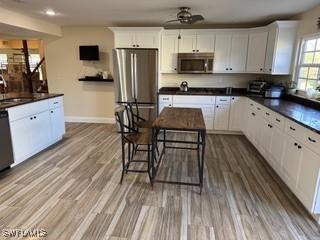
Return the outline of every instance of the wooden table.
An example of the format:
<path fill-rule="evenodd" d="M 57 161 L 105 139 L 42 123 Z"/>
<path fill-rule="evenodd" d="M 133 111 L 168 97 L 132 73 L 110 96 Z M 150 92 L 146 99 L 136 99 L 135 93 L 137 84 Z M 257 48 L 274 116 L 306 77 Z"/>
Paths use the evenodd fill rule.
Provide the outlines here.
<path fill-rule="evenodd" d="M 185 108 L 165 107 L 160 114 L 154 121 L 152 127 L 152 156 L 151 160 L 152 180 L 152 184 L 155 182 L 169 183 L 174 184 L 187 185 L 200 186 L 200 192 L 201 194 L 203 183 L 203 178 L 204 156 L 206 140 L 206 128 L 201 108 Z M 196 150 L 197 154 L 199 177 L 199 182 L 197 183 L 178 182 L 174 181 L 157 180 L 156 175 L 161 162 L 162 157 L 165 153 L 166 148 L 170 148 L 192 150 Z M 197 133 L 197 141 L 186 141 L 172 140 L 166 139 L 166 130 L 175 130 L 181 132 L 193 132 Z M 159 160 L 156 165 L 154 160 L 155 152 L 155 142 L 163 142 L 163 148 L 160 155 Z M 173 143 L 186 144 L 197 145 L 194 147 L 185 147 L 167 146 L 166 143 Z M 158 133 L 163 130 L 163 139 L 158 139 Z"/>

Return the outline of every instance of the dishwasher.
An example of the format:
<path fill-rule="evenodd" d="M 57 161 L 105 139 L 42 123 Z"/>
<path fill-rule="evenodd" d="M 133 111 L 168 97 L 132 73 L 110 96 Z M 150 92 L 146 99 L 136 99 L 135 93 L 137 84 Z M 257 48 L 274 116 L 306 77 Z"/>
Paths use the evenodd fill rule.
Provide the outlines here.
<path fill-rule="evenodd" d="M 9 167 L 10 167 L 10 165 L 14 163 L 13 153 L 11 137 L 9 121 L 8 116 L 8 112 L 6 111 L 0 110 L 0 171 Z"/>

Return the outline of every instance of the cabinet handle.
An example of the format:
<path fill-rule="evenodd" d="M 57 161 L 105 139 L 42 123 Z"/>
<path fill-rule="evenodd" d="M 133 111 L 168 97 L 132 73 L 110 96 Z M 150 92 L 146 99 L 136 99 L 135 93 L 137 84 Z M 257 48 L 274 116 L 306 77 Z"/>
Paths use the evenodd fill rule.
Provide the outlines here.
<path fill-rule="evenodd" d="M 255 106 L 252 104 L 250 104 L 250 106 Z"/>
<path fill-rule="evenodd" d="M 227 72 L 229 69 L 230 68 L 226 68 Z"/>
<path fill-rule="evenodd" d="M 296 129 L 290 126 L 290 129 L 293 131 L 297 130 Z"/>
<path fill-rule="evenodd" d="M 261 110 L 261 108 L 257 107 L 257 110 Z"/>
<path fill-rule="evenodd" d="M 263 71 L 263 68 L 260 68 L 260 71 Z"/>
<path fill-rule="evenodd" d="M 35 119 L 38 117 L 34 116 L 34 120 Z"/>
<path fill-rule="evenodd" d="M 177 68 L 174 68 L 174 70 L 177 70 Z"/>
<path fill-rule="evenodd" d="M 272 72 L 272 69 L 270 67 L 269 71 Z"/>
<path fill-rule="evenodd" d="M 195 52 L 195 50 L 191 50 L 194 52 Z"/>
<path fill-rule="evenodd" d="M 30 120 L 33 120 L 33 117 L 30 117 Z"/>
<path fill-rule="evenodd" d="M 232 101 L 233 100 L 236 98 L 232 97 Z"/>
<path fill-rule="evenodd" d="M 199 50 L 196 51 L 199 52 Z"/>
<path fill-rule="evenodd" d="M 254 113 L 250 113 L 254 116 L 257 114 Z"/>
<path fill-rule="evenodd" d="M 298 146 L 298 142 L 297 144 L 295 141 L 294 146 Z"/>
<path fill-rule="evenodd" d="M 270 126 L 268 127 L 272 128 L 274 127 L 270 124 Z"/>
<path fill-rule="evenodd" d="M 140 47 L 138 43 L 137 47 Z"/>
<path fill-rule="evenodd" d="M 136 47 L 136 45 L 131 45 L 134 47 Z"/>
<path fill-rule="evenodd" d="M 232 68 L 229 69 L 232 71 Z"/>
<path fill-rule="evenodd" d="M 53 113 L 53 111 L 50 112 Z"/>
<path fill-rule="evenodd" d="M 298 149 L 301 149 L 303 147 L 300 145 L 299 144 Z"/>
<path fill-rule="evenodd" d="M 308 137 L 308 140 L 311 142 L 316 143 L 316 140 L 315 140 L 310 137 Z"/>
<path fill-rule="evenodd" d="M 226 102 L 227 100 L 225 99 L 221 99 L 218 101 L 222 102 Z"/>
<path fill-rule="evenodd" d="M 267 112 L 265 114 L 269 116 L 271 114 Z"/>
<path fill-rule="evenodd" d="M 216 108 L 219 108 L 219 106 L 216 106 Z"/>
<path fill-rule="evenodd" d="M 58 104 L 60 102 L 54 102 L 54 104 Z"/>
<path fill-rule="evenodd" d="M 278 122 L 281 122 L 280 119 L 276 118 L 277 123 Z"/>

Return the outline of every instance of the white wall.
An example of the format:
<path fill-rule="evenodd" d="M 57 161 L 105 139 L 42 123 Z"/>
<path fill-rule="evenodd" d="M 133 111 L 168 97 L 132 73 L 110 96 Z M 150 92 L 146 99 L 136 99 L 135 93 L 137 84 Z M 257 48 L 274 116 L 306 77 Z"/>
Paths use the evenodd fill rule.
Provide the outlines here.
<path fill-rule="evenodd" d="M 105 27 L 91 27 L 63 27 L 63 37 L 56 40 L 45 41 L 45 53 L 49 88 L 49 92 L 54 93 L 65 93 L 65 113 L 67 120 L 74 121 L 113 122 L 114 102 L 114 96 L 113 83 L 79 82 L 78 79 L 84 75 L 92 75 L 101 70 L 105 70 L 112 71 L 111 57 L 114 44 L 113 33 Z M 99 45 L 100 55 L 100 61 L 97 63 L 79 61 L 79 45 Z"/>
<path fill-rule="evenodd" d="M 247 87 L 249 81 L 256 79 L 258 77 L 262 78 L 266 77 L 262 75 L 248 74 L 161 74 L 161 78 L 160 82 L 159 87 L 178 87 L 182 81 L 187 81 L 190 88 L 191 87 L 228 87 L 243 88 Z"/>

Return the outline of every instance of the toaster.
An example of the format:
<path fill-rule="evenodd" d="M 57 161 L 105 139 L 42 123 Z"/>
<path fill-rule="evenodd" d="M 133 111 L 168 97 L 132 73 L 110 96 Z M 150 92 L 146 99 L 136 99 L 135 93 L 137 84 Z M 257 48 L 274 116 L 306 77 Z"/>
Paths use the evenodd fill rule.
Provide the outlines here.
<path fill-rule="evenodd" d="M 257 94 L 264 95 L 265 91 L 270 85 L 271 84 L 266 81 L 259 80 L 255 80 L 250 82 L 247 88 L 247 90 L 249 93 L 253 93 Z"/>
<path fill-rule="evenodd" d="M 277 85 L 273 85 L 271 86 L 265 90 L 265 92 L 264 97 L 267 98 L 281 98 L 285 91 L 285 88 L 282 86 Z"/>

